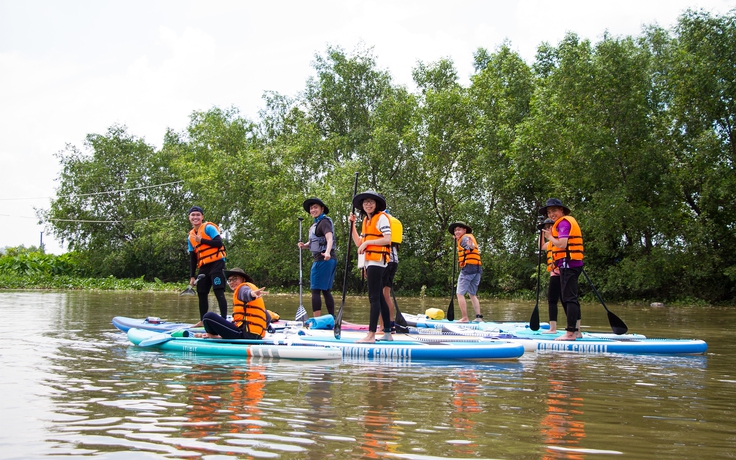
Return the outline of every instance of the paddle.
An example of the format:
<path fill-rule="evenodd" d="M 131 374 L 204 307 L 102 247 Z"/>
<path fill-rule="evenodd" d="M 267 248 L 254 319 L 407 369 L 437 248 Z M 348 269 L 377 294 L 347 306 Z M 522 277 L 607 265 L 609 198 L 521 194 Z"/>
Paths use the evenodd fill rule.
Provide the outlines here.
<path fill-rule="evenodd" d="M 302 250 L 303 249 L 299 248 L 299 306 L 295 317 L 295 321 L 300 321 L 305 322 L 308 318 L 307 313 L 303 305 L 303 298 L 302 289 L 303 285 L 302 272 Z M 301 243 L 302 235 L 302 225 L 303 217 L 298 217 L 299 225 L 299 240 Z"/>
<path fill-rule="evenodd" d="M 399 309 L 398 303 L 397 303 L 393 287 L 393 284 L 391 287 L 391 293 L 394 305 L 395 311 L 395 324 L 398 332 L 405 333 L 409 331 L 407 322 L 406 321 Z"/>
<path fill-rule="evenodd" d="M 185 330 L 186 329 L 179 329 L 166 334 L 160 333 L 158 336 L 149 338 L 142 341 L 137 345 L 140 347 L 149 347 L 159 345 L 180 337 L 188 337 L 187 335 L 181 336 L 174 336 L 175 333 Z M 286 342 L 282 342 L 278 340 L 256 339 L 206 339 L 206 340 L 229 343 L 263 344 L 273 344 L 277 345 L 286 344 Z"/>
<path fill-rule="evenodd" d="M 537 282 L 536 303 L 530 319 L 529 326 L 531 330 L 535 331 L 539 330 L 540 326 L 540 321 L 539 308 L 541 268 L 542 247 L 541 242 L 542 235 L 542 231 L 540 228 L 540 236 L 538 256 L 537 271 Z"/>
<path fill-rule="evenodd" d="M 583 267 L 582 272 L 590 285 L 592 289 L 604 308 L 606 310 L 609 322 L 613 332 L 618 335 L 627 333 L 628 329 L 625 323 L 617 316 L 608 309 L 599 293 L 598 292 L 584 269 Z"/>
<path fill-rule="evenodd" d="M 351 221 L 346 240 L 347 246 L 344 275 L 342 297 L 342 302 L 335 319 L 334 332 L 334 337 L 339 340 L 341 336 L 341 326 L 343 313 L 346 297 L 347 283 L 348 277 L 350 254 L 352 245 L 352 234 L 354 222 Z M 358 178 L 359 174 L 357 171 L 355 175 L 353 195 L 350 200 L 350 205 L 351 213 L 354 213 L 353 200 L 357 194 Z"/>
<path fill-rule="evenodd" d="M 454 321 L 454 310 L 455 288 L 455 269 L 456 263 L 457 251 L 453 246 L 453 255 L 452 275 L 451 284 L 452 282 L 451 299 L 447 311 L 446 318 L 450 321 Z"/>
<path fill-rule="evenodd" d="M 186 330 L 186 328 L 182 328 L 184 329 L 179 329 L 172 331 L 168 333 L 160 333 L 156 336 L 145 339 L 138 344 L 138 346 L 143 347 L 149 347 L 164 343 L 169 341 L 173 339 L 175 333 Z"/>
<path fill-rule="evenodd" d="M 185 290 L 180 293 L 180 296 L 191 295 L 191 296 L 196 295 L 195 291 L 191 288 L 197 284 L 199 280 L 207 276 L 203 274 L 199 274 L 194 283 L 186 288 Z"/>

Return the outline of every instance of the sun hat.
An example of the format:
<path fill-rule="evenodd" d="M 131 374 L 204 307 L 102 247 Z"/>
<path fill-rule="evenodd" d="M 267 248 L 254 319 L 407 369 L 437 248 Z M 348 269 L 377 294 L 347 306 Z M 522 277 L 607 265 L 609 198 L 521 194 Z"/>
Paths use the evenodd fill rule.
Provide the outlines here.
<path fill-rule="evenodd" d="M 454 235 L 454 232 L 457 227 L 460 227 L 465 228 L 467 234 L 472 234 L 472 228 L 468 226 L 465 222 L 459 221 L 453 223 L 449 225 L 448 230 L 451 235 Z"/>
<path fill-rule="evenodd" d="M 387 207 L 386 201 L 384 197 L 376 192 L 372 190 L 368 190 L 357 195 L 353 199 L 353 207 L 358 209 L 362 211 L 362 204 L 365 199 L 371 199 L 375 200 L 376 204 L 376 212 L 384 211 Z"/>
<path fill-rule="evenodd" d="M 549 198 L 546 202 L 545 206 L 539 209 L 538 214 L 542 216 L 547 216 L 547 207 L 561 207 L 565 215 L 570 215 L 570 209 L 562 204 L 561 200 L 554 198 Z"/>
<path fill-rule="evenodd" d="M 249 275 L 245 273 L 243 269 L 239 268 L 234 268 L 230 270 L 225 270 L 225 278 L 228 279 L 233 275 L 237 275 L 242 276 L 245 280 L 245 281 L 250 283 L 254 283 L 254 280 Z"/>
<path fill-rule="evenodd" d="M 324 208 L 323 214 L 327 214 L 329 213 L 329 209 L 319 198 L 313 197 L 308 199 L 303 202 L 303 206 L 304 210 L 308 213 L 310 212 L 310 208 L 313 204 L 317 204 Z"/>

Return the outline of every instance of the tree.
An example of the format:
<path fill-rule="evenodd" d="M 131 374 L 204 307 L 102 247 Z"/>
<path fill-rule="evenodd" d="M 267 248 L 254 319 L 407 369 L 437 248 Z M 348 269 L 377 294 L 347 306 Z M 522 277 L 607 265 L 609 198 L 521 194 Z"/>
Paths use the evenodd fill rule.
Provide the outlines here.
<path fill-rule="evenodd" d="M 184 276 L 185 251 L 180 240 L 174 239 L 177 217 L 183 207 L 181 181 L 172 171 L 165 157 L 160 155 L 141 139 L 128 134 L 126 127 L 114 125 L 103 135 L 91 134 L 86 137 L 86 153 L 71 145 L 58 154 L 62 168 L 56 197 L 47 211 L 39 211 L 40 217 L 55 236 L 68 244 L 70 250 L 84 252 L 91 272 L 100 275 L 112 274 L 119 277 L 138 277 L 142 276 L 174 279 Z"/>

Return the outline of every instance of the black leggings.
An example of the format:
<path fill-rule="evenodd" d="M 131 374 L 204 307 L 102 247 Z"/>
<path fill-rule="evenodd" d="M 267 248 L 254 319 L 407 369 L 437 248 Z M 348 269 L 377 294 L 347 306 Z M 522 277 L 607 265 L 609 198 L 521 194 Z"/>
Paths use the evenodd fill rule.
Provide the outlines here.
<path fill-rule="evenodd" d="M 208 334 L 218 335 L 225 339 L 262 339 L 259 335 L 244 331 L 231 322 L 213 312 L 207 312 L 202 319 L 205 330 Z"/>
<path fill-rule="evenodd" d="M 325 305 L 328 311 L 328 313 L 334 316 L 334 299 L 331 293 L 331 290 L 326 290 L 312 289 L 311 292 L 312 296 L 311 300 L 312 308 L 312 312 L 321 311 L 321 292 L 324 296 L 325 300 Z"/>
<path fill-rule="evenodd" d="M 383 318 L 384 332 L 391 332 L 390 313 L 388 305 L 383 294 L 383 276 L 386 268 L 381 266 L 369 265 L 366 270 L 367 276 L 367 282 L 370 305 L 370 310 L 369 331 L 375 333 L 377 329 L 379 315 Z"/>
<path fill-rule="evenodd" d="M 561 284 L 560 280 L 561 276 L 551 276 L 548 291 L 549 321 L 557 321 L 558 317 L 558 308 L 557 304 L 560 299 L 561 295 Z M 563 304 L 563 309 L 565 309 L 565 305 Z"/>
<path fill-rule="evenodd" d="M 581 319 L 581 312 L 578 297 L 578 277 L 582 271 L 582 267 L 571 267 L 569 268 L 561 268 L 561 300 L 567 316 L 567 324 L 566 331 L 571 332 L 577 331 L 577 320 Z"/>
<path fill-rule="evenodd" d="M 220 312 L 220 316 L 227 317 L 227 312 L 228 308 L 224 289 L 219 289 L 215 288 L 213 291 L 217 301 L 219 308 Z M 197 294 L 198 292 L 199 306 L 200 318 L 203 318 L 205 314 L 209 311 L 209 304 L 208 300 L 209 290 L 203 292 L 198 289 Z M 199 282 L 198 285 L 199 288 Z"/>
<path fill-rule="evenodd" d="M 227 317 L 228 306 L 225 294 L 226 280 L 224 274 L 225 262 L 221 259 L 216 261 L 202 266 L 199 270 L 199 274 L 207 275 L 198 281 L 196 285 L 199 303 L 200 320 L 209 310 L 208 296 L 211 289 L 213 290 L 220 310 L 220 314 L 223 318 Z"/>

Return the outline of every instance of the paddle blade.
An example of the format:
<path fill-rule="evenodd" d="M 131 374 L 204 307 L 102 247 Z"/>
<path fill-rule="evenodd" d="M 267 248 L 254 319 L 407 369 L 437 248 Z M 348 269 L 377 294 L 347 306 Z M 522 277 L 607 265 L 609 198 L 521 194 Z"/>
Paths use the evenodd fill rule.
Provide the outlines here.
<path fill-rule="evenodd" d="M 449 321 L 454 321 L 454 297 L 453 297 L 450 302 L 447 310 L 446 317 Z"/>
<path fill-rule="evenodd" d="M 397 310 L 396 316 L 395 319 L 395 325 L 403 328 L 407 328 L 408 324 L 403 316 L 400 311 Z"/>
<path fill-rule="evenodd" d="M 296 313 L 295 320 L 295 321 L 299 321 L 304 322 L 308 319 L 308 315 L 306 310 L 303 305 L 300 305 Z"/>
<path fill-rule="evenodd" d="M 393 301 L 395 312 L 395 320 L 394 322 L 397 327 L 397 331 L 399 331 L 399 327 L 403 330 L 400 332 L 408 332 L 408 325 L 399 308 L 399 307 L 392 285 L 391 288 L 391 294 Z"/>
<path fill-rule="evenodd" d="M 628 328 L 624 322 L 612 312 L 609 311 L 607 312 L 609 321 L 613 332 L 618 335 L 626 334 L 628 332 Z"/>
<path fill-rule="evenodd" d="M 174 338 L 170 334 L 160 334 L 157 336 L 146 339 L 142 341 L 137 345 L 140 347 L 149 347 L 158 345 L 169 341 Z"/>
<path fill-rule="evenodd" d="M 338 312 L 337 316 L 335 320 L 335 324 L 333 329 L 334 333 L 334 337 L 339 340 L 341 337 L 341 327 L 343 311 L 342 305 Z"/>
<path fill-rule="evenodd" d="M 531 330 L 535 331 L 539 330 L 540 326 L 540 320 L 538 304 L 537 302 L 533 311 L 529 322 L 529 326 Z"/>
<path fill-rule="evenodd" d="M 190 286 L 180 293 L 180 296 L 192 296 L 196 295 L 195 291 L 193 290 L 191 286 Z"/>

